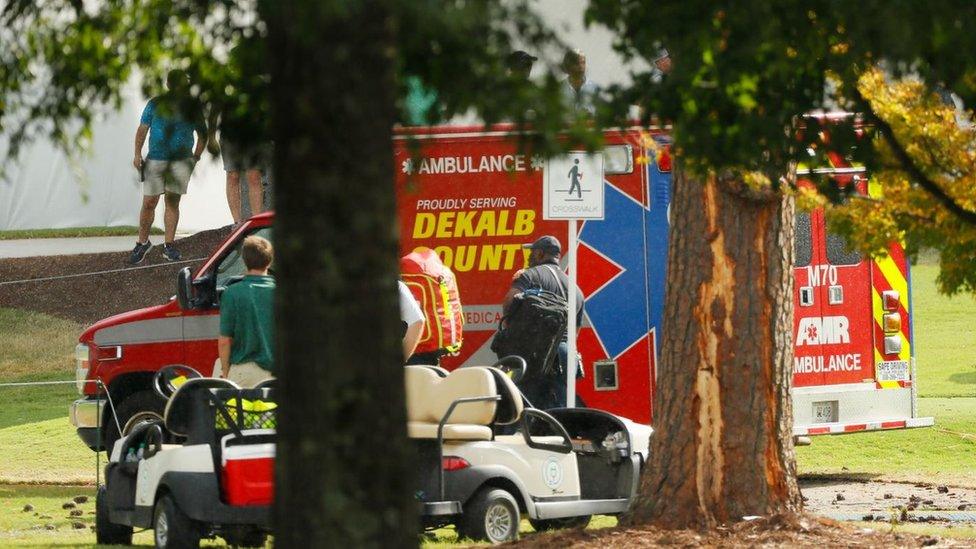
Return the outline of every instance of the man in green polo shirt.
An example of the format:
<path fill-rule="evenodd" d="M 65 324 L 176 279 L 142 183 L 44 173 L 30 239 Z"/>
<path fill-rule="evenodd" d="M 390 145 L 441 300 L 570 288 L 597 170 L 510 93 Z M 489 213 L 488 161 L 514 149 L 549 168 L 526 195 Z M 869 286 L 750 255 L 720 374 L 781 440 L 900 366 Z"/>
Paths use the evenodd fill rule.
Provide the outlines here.
<path fill-rule="evenodd" d="M 274 335 L 273 304 L 275 281 L 268 273 L 273 257 L 273 249 L 270 241 L 258 236 L 250 236 L 244 240 L 241 253 L 247 271 L 243 280 L 230 286 L 223 292 L 220 305 L 220 336 L 218 340 L 218 348 L 223 377 L 234 381 L 243 387 L 251 387 L 260 382 L 273 377 Z"/>

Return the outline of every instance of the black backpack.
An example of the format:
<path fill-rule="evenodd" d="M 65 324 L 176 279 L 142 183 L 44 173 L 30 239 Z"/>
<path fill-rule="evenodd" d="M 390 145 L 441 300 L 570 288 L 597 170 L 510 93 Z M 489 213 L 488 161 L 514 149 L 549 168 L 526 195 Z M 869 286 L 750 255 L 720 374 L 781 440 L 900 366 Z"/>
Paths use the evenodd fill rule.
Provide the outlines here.
<path fill-rule="evenodd" d="M 507 313 L 503 318 L 490 348 L 499 357 L 514 355 L 520 356 L 526 360 L 527 368 L 524 379 L 548 378 L 558 374 L 558 346 L 567 329 L 568 319 L 568 304 L 564 296 L 540 289 L 530 289 L 516 295 Z"/>

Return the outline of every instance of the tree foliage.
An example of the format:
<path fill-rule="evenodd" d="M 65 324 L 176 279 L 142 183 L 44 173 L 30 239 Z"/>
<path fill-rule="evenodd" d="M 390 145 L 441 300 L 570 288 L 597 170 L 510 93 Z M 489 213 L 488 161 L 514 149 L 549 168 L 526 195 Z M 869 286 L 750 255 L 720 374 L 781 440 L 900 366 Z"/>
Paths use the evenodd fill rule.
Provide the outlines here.
<path fill-rule="evenodd" d="M 976 136 L 968 125 L 960 125 L 955 108 L 945 104 L 939 96 L 930 92 L 921 81 L 913 79 L 892 81 L 879 70 L 872 70 L 862 76 L 859 87 L 877 120 L 882 121 L 902 152 L 898 152 L 881 131 L 876 129 L 872 135 L 877 156 L 873 164 L 871 196 L 852 198 L 833 208 L 829 219 L 834 228 L 847 235 L 857 235 L 853 240 L 862 249 L 874 255 L 882 254 L 891 240 L 906 242 L 912 255 L 925 248 L 938 250 L 940 261 L 939 289 L 945 293 L 965 292 L 976 293 L 976 227 L 951 211 L 940 197 L 926 190 L 916 182 L 922 178 L 929 180 L 954 204 L 966 211 L 976 211 Z M 822 197 L 807 196 L 807 206 L 822 204 Z M 899 154 L 909 155 L 912 167 L 907 170 Z M 914 176 L 912 170 L 920 170 L 921 176 Z"/>

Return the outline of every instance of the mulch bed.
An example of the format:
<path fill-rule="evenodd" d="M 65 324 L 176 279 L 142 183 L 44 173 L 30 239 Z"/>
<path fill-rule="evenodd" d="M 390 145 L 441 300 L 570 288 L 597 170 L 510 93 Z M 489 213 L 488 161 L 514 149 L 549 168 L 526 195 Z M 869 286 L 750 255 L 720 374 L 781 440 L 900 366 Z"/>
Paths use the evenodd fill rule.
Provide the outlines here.
<path fill-rule="evenodd" d="M 175 242 L 184 260 L 199 259 L 190 263 L 171 264 L 163 259 L 160 245 L 154 246 L 142 263 L 135 267 L 160 266 L 54 280 L 42 280 L 9 284 L 3 282 L 126 269 L 129 252 L 121 252 L 7 259 L 0 260 L 0 307 L 26 309 L 76 321 L 86 325 L 115 314 L 149 306 L 163 304 L 176 293 L 176 277 L 179 270 L 186 266 L 197 269 L 202 263 L 230 233 L 230 226 L 202 232 Z"/>
<path fill-rule="evenodd" d="M 879 548 L 886 547 L 973 547 L 972 540 L 956 540 L 927 536 L 892 533 L 882 526 L 878 529 L 861 528 L 818 517 L 807 516 L 797 519 L 778 517 L 765 518 L 719 527 L 706 532 L 686 530 L 664 530 L 652 527 L 620 527 L 596 530 L 568 530 L 547 535 L 527 536 L 524 540 L 506 545 L 522 548 L 554 549 L 592 547 L 634 548 L 660 546 L 697 547 L 857 547 Z"/>

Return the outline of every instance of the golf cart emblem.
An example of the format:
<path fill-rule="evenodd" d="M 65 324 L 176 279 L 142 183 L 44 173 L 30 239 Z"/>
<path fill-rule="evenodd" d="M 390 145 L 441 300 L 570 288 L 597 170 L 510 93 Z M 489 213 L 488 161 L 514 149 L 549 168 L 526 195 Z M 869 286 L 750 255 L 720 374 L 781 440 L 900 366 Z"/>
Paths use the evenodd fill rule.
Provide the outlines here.
<path fill-rule="evenodd" d="M 557 458 L 550 458 L 543 464 L 542 471 L 543 479 L 549 488 L 555 488 L 560 485 L 563 479 L 563 469 Z"/>

